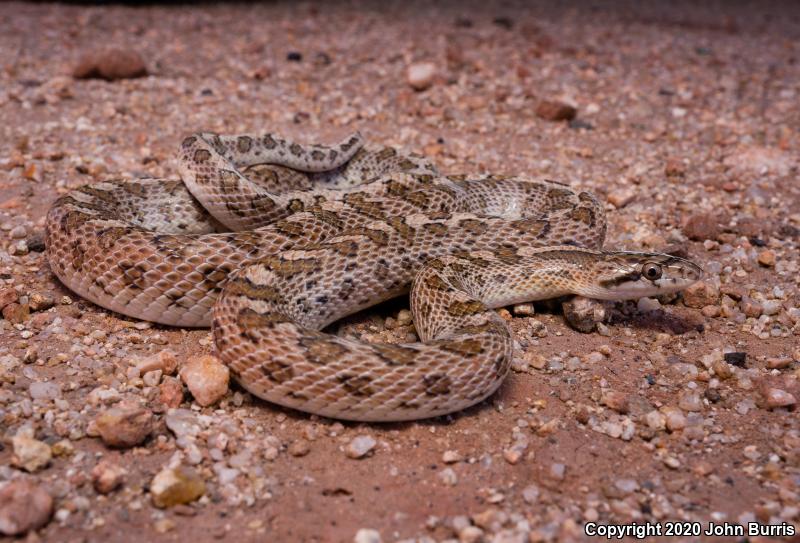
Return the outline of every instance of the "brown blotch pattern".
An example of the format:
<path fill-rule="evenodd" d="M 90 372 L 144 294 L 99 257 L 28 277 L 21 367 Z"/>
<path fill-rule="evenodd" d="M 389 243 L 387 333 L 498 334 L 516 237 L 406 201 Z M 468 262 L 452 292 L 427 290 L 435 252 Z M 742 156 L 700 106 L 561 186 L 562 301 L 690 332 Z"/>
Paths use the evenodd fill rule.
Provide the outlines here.
<path fill-rule="evenodd" d="M 237 150 L 241 153 L 245 153 L 249 152 L 252 147 L 252 139 L 248 136 L 240 136 L 237 140 Z"/>
<path fill-rule="evenodd" d="M 596 225 L 596 220 L 594 211 L 588 208 L 584 207 L 576 207 L 570 212 L 569 217 L 574 220 L 582 222 L 587 225 L 591 228 Z"/>
<path fill-rule="evenodd" d="M 448 306 L 447 310 L 450 315 L 459 317 L 473 315 L 486 311 L 487 307 L 481 302 L 477 300 L 470 300 L 468 301 L 454 301 Z"/>
<path fill-rule="evenodd" d="M 358 397 L 368 397 L 373 395 L 376 391 L 372 384 L 372 380 L 369 376 L 363 375 L 343 374 L 337 376 L 337 379 L 347 392 Z"/>
<path fill-rule="evenodd" d="M 466 339 L 442 341 L 439 344 L 443 349 L 460 355 L 466 357 L 473 357 L 482 353 L 483 351 L 482 343 L 479 339 L 473 338 L 466 338 Z"/>
<path fill-rule="evenodd" d="M 243 308 L 236 314 L 236 321 L 238 326 L 243 332 L 246 337 L 252 341 L 256 341 L 260 338 L 258 330 L 261 328 L 272 328 L 276 323 L 289 322 L 287 317 L 278 313 L 260 313 L 250 308 Z"/>
<path fill-rule="evenodd" d="M 416 357 L 420 354 L 415 349 L 399 345 L 385 344 L 376 344 L 373 347 L 376 354 L 390 366 L 401 365 L 413 365 L 416 361 Z"/>
<path fill-rule="evenodd" d="M 442 291 L 447 291 L 452 290 L 452 287 L 439 276 L 437 275 L 429 275 L 424 278 L 425 285 L 432 289 Z"/>
<path fill-rule="evenodd" d="M 310 258 L 306 259 L 298 259 L 288 260 L 281 257 L 271 257 L 262 262 L 271 270 L 281 277 L 288 277 L 300 273 L 316 272 L 320 270 L 320 264 L 318 260 Z"/>
<path fill-rule="evenodd" d="M 321 365 L 325 365 L 341 361 L 344 356 L 346 356 L 349 351 L 345 346 L 321 336 L 320 337 L 313 336 L 309 337 L 304 337 L 300 339 L 300 343 L 305 349 L 309 361 L 315 364 Z"/>
<path fill-rule="evenodd" d="M 272 285 L 254 283 L 248 278 L 240 276 L 229 282 L 226 288 L 229 294 L 243 296 L 252 299 L 279 303 L 283 301 L 279 290 Z"/>
<path fill-rule="evenodd" d="M 197 149 L 193 156 L 193 160 L 198 163 L 207 162 L 211 157 L 211 152 L 206 149 Z"/>
<path fill-rule="evenodd" d="M 449 395 L 452 384 L 451 378 L 445 374 L 437 373 L 432 373 L 423 376 L 423 380 L 425 387 L 426 394 L 433 396 Z"/>
<path fill-rule="evenodd" d="M 271 134 L 265 134 L 262 138 L 262 144 L 265 148 L 270 150 L 275 148 L 278 145 L 274 138 L 273 138 Z"/>

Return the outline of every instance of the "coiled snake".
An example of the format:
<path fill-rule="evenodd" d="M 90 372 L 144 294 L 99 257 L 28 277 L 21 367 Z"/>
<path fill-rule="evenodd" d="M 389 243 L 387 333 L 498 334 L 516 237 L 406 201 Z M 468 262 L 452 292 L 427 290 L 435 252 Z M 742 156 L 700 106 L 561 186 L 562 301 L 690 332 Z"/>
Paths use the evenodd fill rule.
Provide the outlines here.
<path fill-rule="evenodd" d="M 218 355 L 243 387 L 267 401 L 333 418 L 370 421 L 411 420 L 455 412 L 483 400 L 497 389 L 509 371 L 513 340 L 509 327 L 492 309 L 506 305 L 573 294 L 600 299 L 628 299 L 680 291 L 700 278 L 703 271 L 692 262 L 664 254 L 603 251 L 606 222 L 603 208 L 592 195 L 555 182 L 503 176 L 441 176 L 426 158 L 387 148 L 365 146 L 357 133 L 336 146 L 301 145 L 270 134 L 228 136 L 200 133 L 184 139 L 179 156 L 182 181 L 161 179 L 112 180 L 77 188 L 57 200 L 47 215 L 46 248 L 52 271 L 74 292 L 104 307 L 133 317 L 176 326 L 212 326 Z M 410 291 L 414 323 L 421 342 L 402 344 L 370 344 L 321 332 L 326 325 L 378 302 Z"/>

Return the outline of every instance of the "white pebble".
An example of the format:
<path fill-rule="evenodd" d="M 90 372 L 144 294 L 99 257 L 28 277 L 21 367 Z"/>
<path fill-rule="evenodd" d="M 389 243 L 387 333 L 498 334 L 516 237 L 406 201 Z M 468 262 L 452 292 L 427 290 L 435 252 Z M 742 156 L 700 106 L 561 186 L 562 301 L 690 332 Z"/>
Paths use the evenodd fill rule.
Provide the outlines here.
<path fill-rule="evenodd" d="M 363 528 L 359 529 L 354 538 L 354 543 L 382 543 L 382 539 L 380 534 L 377 530 L 371 529 Z"/>
<path fill-rule="evenodd" d="M 361 458 L 368 454 L 375 447 L 376 443 L 375 439 L 368 435 L 361 435 L 355 437 L 347 446 L 345 450 L 347 456 L 356 459 Z"/>
<path fill-rule="evenodd" d="M 436 66 L 432 63 L 428 62 L 412 63 L 407 70 L 407 80 L 410 86 L 417 91 L 421 91 L 427 89 L 432 85 L 434 77 L 436 73 Z"/>

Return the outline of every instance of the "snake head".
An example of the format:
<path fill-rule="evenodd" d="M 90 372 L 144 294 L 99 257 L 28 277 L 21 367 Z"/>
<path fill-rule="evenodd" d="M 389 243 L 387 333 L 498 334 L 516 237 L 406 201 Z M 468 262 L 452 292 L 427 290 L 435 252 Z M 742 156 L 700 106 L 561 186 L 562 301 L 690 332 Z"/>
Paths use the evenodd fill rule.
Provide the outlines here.
<path fill-rule="evenodd" d="M 635 252 L 610 252 L 600 268 L 596 284 L 599 288 L 601 295 L 595 297 L 604 299 L 619 300 L 657 296 L 676 292 L 685 289 L 703 277 L 703 270 L 691 261 L 667 254 Z"/>

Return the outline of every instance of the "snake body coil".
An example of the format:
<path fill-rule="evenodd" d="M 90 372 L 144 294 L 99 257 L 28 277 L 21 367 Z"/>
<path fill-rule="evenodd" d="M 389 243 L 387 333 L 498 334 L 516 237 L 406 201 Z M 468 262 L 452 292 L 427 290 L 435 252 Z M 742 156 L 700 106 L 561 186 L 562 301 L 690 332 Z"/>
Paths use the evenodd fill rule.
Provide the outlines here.
<path fill-rule="evenodd" d="M 50 266 L 61 281 L 78 294 L 104 307 L 137 318 L 178 326 L 212 326 L 218 354 L 244 388 L 266 400 L 312 413 L 341 419 L 379 421 L 419 419 L 453 412 L 479 402 L 496 390 L 509 371 L 513 342 L 509 328 L 492 309 L 509 304 L 573 294 L 602 299 L 636 298 L 677 291 L 698 280 L 703 272 L 691 262 L 663 254 L 602 251 L 607 226 L 603 209 L 592 195 L 555 182 L 496 176 L 440 176 L 429 160 L 388 148 L 366 147 L 357 133 L 336 146 L 301 145 L 270 134 L 229 136 L 201 133 L 184 139 L 179 156 L 181 181 L 159 179 L 113 180 L 77 188 L 56 201 L 47 216 L 46 243 Z M 410 291 L 414 322 L 421 342 L 399 345 L 363 343 L 321 332 L 327 324 L 381 301 Z"/>

